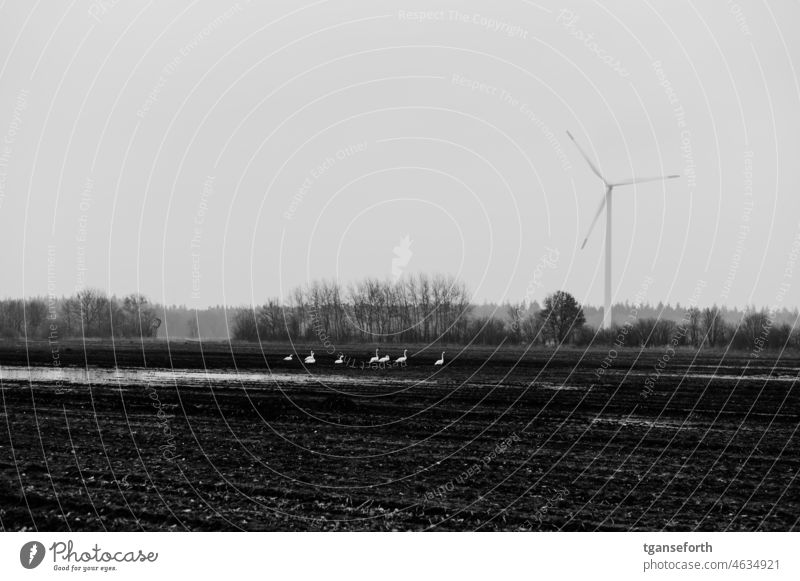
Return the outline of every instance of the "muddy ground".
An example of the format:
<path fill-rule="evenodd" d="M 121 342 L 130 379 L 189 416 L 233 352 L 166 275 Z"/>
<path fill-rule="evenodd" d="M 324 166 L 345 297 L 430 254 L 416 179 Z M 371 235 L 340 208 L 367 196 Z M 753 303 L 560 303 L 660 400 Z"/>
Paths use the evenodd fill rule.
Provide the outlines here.
<path fill-rule="evenodd" d="M 360 368 L 375 347 L 366 345 L 343 349 L 353 367 L 333 365 L 334 356 L 318 352 L 314 366 L 282 361 L 292 347 L 155 341 L 150 343 L 60 343 L 57 361 L 74 375 L 56 381 L 25 370 L 52 372 L 53 355 L 48 344 L 0 343 L 0 526 L 5 530 L 582 530 L 797 530 L 800 511 L 798 427 L 800 423 L 799 354 L 730 354 L 679 350 L 653 375 L 664 350 L 592 350 L 459 349 L 451 346 L 409 351 L 408 367 Z M 120 368 L 131 372 L 74 379 L 88 366 L 91 371 Z M 433 362 L 446 349 L 447 366 L 434 369 Z M 148 376 L 140 369 L 161 370 Z"/>

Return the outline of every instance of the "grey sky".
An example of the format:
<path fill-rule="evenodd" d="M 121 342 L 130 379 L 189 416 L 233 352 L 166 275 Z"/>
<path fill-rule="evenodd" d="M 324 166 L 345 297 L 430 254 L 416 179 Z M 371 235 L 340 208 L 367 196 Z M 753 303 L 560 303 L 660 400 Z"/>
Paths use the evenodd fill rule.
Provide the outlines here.
<path fill-rule="evenodd" d="M 682 179 L 614 191 L 614 277 L 616 300 L 632 300 L 644 285 L 649 302 L 688 302 L 700 280 L 707 282 L 698 302 L 796 306 L 800 295 L 800 265 L 792 265 L 792 245 L 800 235 L 800 89 L 798 83 L 800 2 L 525 2 L 267 2 L 109 2 L 5 2 L 0 10 L 0 224 L 4 296 L 46 294 L 50 246 L 50 288 L 67 295 L 82 283 L 120 294 L 138 290 L 158 301 L 196 306 L 261 302 L 309 279 L 337 277 L 344 283 L 366 276 L 392 277 L 394 271 L 451 273 L 462 277 L 478 300 L 537 299 L 560 287 L 593 304 L 602 303 L 603 226 L 599 224 L 585 250 L 578 250 L 604 188 L 564 135 L 569 128 L 610 178 L 681 172 Z"/>

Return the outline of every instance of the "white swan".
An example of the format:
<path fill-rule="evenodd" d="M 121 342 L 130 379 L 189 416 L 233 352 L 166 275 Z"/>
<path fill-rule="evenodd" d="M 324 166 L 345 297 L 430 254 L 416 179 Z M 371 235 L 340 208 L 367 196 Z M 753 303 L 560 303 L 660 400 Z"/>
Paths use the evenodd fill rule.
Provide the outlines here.
<path fill-rule="evenodd" d="M 293 359 L 293 355 L 291 354 L 288 356 L 283 358 L 283 361 L 292 361 Z"/>
<path fill-rule="evenodd" d="M 440 366 L 444 364 L 444 358 L 445 352 L 442 352 L 442 354 L 441 358 L 434 363 L 435 366 Z"/>
<path fill-rule="evenodd" d="M 386 355 L 378 359 L 378 363 L 385 363 L 390 361 L 390 359 L 389 355 Z"/>
<path fill-rule="evenodd" d="M 343 362 L 343 355 L 344 354 L 340 353 L 338 359 L 336 359 L 334 363 L 337 364 L 342 364 Z"/>
<path fill-rule="evenodd" d="M 372 357 L 369 361 L 370 364 L 375 363 L 376 363 L 379 361 L 378 354 L 378 349 L 376 349 L 375 353 L 376 353 L 374 357 Z"/>
<path fill-rule="evenodd" d="M 306 357 L 304 361 L 306 363 L 310 364 L 314 364 L 315 362 L 314 353 L 312 349 L 310 356 Z"/>
<path fill-rule="evenodd" d="M 398 363 L 403 364 L 407 362 L 407 350 L 404 350 L 403 355 L 404 356 L 398 357 L 395 361 L 395 363 Z"/>

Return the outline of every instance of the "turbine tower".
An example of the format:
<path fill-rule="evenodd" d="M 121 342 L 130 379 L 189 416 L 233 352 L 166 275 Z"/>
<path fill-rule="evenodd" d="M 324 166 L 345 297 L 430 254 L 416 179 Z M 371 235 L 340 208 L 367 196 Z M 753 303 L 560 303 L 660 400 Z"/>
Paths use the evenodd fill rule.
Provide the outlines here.
<path fill-rule="evenodd" d="M 582 245 L 581 250 L 585 247 L 602 211 L 606 208 L 605 249 L 604 306 L 602 328 L 609 329 L 612 324 L 612 306 L 611 272 L 612 254 L 611 248 L 612 238 L 612 192 L 615 187 L 654 181 L 661 181 L 681 177 L 677 175 L 642 178 L 633 178 L 613 183 L 606 180 L 599 170 L 583 150 L 568 130 L 567 134 L 572 141 L 595 175 L 601 179 L 605 186 L 605 192 L 599 204 Z"/>

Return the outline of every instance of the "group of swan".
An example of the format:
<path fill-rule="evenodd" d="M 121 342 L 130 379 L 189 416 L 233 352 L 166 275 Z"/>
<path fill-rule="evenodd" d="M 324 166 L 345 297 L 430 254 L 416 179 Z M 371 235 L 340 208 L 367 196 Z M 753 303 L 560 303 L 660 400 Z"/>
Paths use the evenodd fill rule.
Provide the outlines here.
<path fill-rule="evenodd" d="M 385 363 L 390 362 L 390 356 L 386 355 L 379 357 L 379 349 L 376 349 L 375 354 L 369 361 L 369 364 L 378 363 Z M 403 355 L 395 359 L 394 363 L 402 364 L 406 364 L 408 360 L 407 354 L 407 350 L 404 350 Z M 314 364 L 316 361 L 314 357 L 314 351 L 312 350 L 309 356 L 304 359 L 304 362 L 308 364 Z M 444 363 L 444 358 L 445 352 L 442 352 L 441 358 L 434 363 L 435 366 L 442 366 Z M 334 363 L 338 365 L 344 363 L 343 359 L 344 357 L 343 353 L 340 353 Z M 293 355 L 291 354 L 283 358 L 283 361 L 293 361 Z"/>
<path fill-rule="evenodd" d="M 379 363 L 385 363 L 390 362 L 390 355 L 385 355 L 381 357 L 378 356 L 379 350 L 380 349 L 376 349 L 375 354 L 369 361 L 368 364 Z M 407 350 L 404 350 L 403 356 L 397 358 L 393 363 L 405 364 L 407 361 Z"/>
<path fill-rule="evenodd" d="M 303 362 L 312 364 L 316 362 L 315 358 L 314 357 L 314 350 L 310 351 L 310 355 L 305 358 Z M 283 361 L 293 361 L 293 354 L 291 354 L 283 358 Z M 341 361 L 337 361 L 338 364 Z"/>

